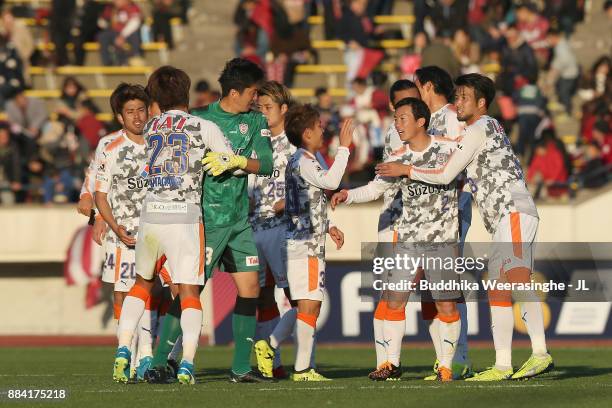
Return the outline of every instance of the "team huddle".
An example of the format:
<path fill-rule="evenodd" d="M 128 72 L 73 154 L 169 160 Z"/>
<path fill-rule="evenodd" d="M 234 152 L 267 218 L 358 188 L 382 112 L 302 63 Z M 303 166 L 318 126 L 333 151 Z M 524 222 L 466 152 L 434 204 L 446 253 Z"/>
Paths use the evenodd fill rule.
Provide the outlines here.
<path fill-rule="evenodd" d="M 111 96 L 111 107 L 123 129 L 100 140 L 83 185 L 79 211 L 89 216 L 95 202 L 98 213 L 94 226 L 94 240 L 104 246 L 103 281 L 113 285 L 118 344 L 113 370 L 113 381 L 125 383 L 130 381 L 195 383 L 194 359 L 199 341 L 203 317 L 200 294 L 216 268 L 230 274 L 238 292 L 232 317 L 234 352 L 229 378 L 233 382 L 272 382 L 290 377 L 293 381 L 327 381 L 315 365 L 316 324 L 325 292 L 325 244 L 328 233 L 338 249 L 344 245 L 344 233 L 328 219 L 327 192 L 337 191 L 347 166 L 355 127 L 350 119 L 343 123 L 333 164 L 329 168 L 319 152 L 325 142 L 317 109 L 293 102 L 289 90 L 275 81 L 266 81 L 259 66 L 239 58 L 228 61 L 220 76 L 221 100 L 188 113 L 191 80 L 183 71 L 166 65 L 153 72 L 146 87 L 121 83 Z M 400 79 L 391 86 L 390 96 L 394 119 L 386 135 L 383 162 L 376 166 L 377 177 L 364 187 L 336 192 L 331 198 L 331 208 L 384 198 L 378 225 L 379 243 L 392 243 L 395 254 L 456 256 L 469 230 L 473 198 L 493 240 L 488 277 L 509 282 L 530 282 L 538 216 L 518 161 L 500 124 L 485 114 L 496 93 L 490 79 L 477 74 L 463 75 L 453 83 L 448 73 L 434 66 L 417 69 L 415 82 Z M 491 291 L 489 297 L 496 361 L 492 367 L 474 374 L 468 357 L 466 304 L 460 291 L 434 291 L 422 296 L 422 317 L 427 320 L 436 357 L 431 380 L 495 381 L 533 377 L 554 367 L 547 351 L 541 305 L 537 296 L 520 303 L 532 345 L 533 354 L 515 373 L 511 365 L 511 347 L 514 322 L 511 291 Z M 400 351 L 406 326 L 405 311 L 410 291 L 382 290 L 373 318 L 376 366 L 368 378 L 379 381 L 401 378 Z M 383 278 L 390 283 L 406 279 L 440 281 L 458 279 L 458 274 L 422 267 L 411 277 L 401 270 L 388 271 Z M 293 334 L 297 350 L 291 377 L 280 360 L 280 345 Z M 282 288 L 292 307 L 281 316 L 274 295 L 275 287 Z M 251 368 L 251 352 L 255 351 L 258 368 Z"/>

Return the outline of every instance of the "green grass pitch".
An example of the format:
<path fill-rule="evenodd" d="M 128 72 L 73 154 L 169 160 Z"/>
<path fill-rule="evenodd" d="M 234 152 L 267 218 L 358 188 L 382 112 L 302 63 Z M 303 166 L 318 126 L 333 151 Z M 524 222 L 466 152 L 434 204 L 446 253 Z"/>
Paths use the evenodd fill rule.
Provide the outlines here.
<path fill-rule="evenodd" d="M 369 348 L 320 346 L 317 350 L 317 360 L 321 372 L 334 380 L 326 383 L 295 383 L 284 381 L 273 384 L 232 384 L 227 381 L 227 371 L 231 361 L 231 347 L 201 347 L 197 357 L 198 383 L 194 386 L 134 384 L 130 385 L 114 384 L 111 379 L 114 349 L 105 347 L 0 348 L 0 404 L 7 403 L 7 389 L 67 389 L 69 398 L 61 402 L 43 402 L 29 401 L 15 402 L 13 406 L 133 407 L 138 408 L 161 407 L 239 407 L 243 408 L 274 407 L 321 407 L 333 406 L 354 408 L 363 407 L 435 407 L 445 406 L 498 408 L 503 407 L 612 407 L 612 348 L 560 348 L 551 350 L 557 366 L 554 370 L 536 379 L 521 382 L 471 383 L 460 381 L 449 384 L 421 381 L 422 377 L 430 372 L 433 359 L 432 349 L 414 348 L 407 345 L 403 351 L 404 376 L 400 382 L 374 383 L 365 378 L 374 362 L 373 350 Z M 490 349 L 471 349 L 470 354 L 476 368 L 482 368 L 493 362 L 494 352 Z M 517 349 L 513 355 L 515 366 L 521 363 L 529 356 L 529 349 Z M 284 347 L 283 359 L 288 362 L 293 361 L 293 348 Z"/>

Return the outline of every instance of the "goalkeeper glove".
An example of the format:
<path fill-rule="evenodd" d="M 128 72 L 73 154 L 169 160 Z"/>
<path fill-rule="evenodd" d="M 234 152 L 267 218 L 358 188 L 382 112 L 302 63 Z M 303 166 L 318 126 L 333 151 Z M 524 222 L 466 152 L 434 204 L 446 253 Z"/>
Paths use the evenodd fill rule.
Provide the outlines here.
<path fill-rule="evenodd" d="M 204 170 L 213 175 L 213 176 L 217 176 L 228 170 L 231 170 L 236 168 L 243 169 L 247 166 L 247 158 L 243 156 L 235 155 L 227 153 L 209 152 L 203 160 Z"/>

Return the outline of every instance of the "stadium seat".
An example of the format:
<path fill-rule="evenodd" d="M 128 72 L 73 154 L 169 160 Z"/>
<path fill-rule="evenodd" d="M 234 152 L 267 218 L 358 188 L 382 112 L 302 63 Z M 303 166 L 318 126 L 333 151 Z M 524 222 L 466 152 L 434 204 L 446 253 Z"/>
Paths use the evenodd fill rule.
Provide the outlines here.
<path fill-rule="evenodd" d="M 292 88 L 291 91 L 292 96 L 298 98 L 314 97 L 316 89 L 314 88 Z M 347 90 L 343 88 L 332 88 L 328 90 L 330 95 L 334 97 L 345 97 L 347 94 Z"/>
<path fill-rule="evenodd" d="M 374 17 L 374 23 L 382 25 L 390 25 L 395 24 L 400 26 L 402 33 L 404 38 L 410 38 L 411 34 L 411 27 L 415 21 L 415 17 L 412 15 L 380 15 Z M 309 24 L 314 26 L 323 24 L 324 20 L 323 16 L 319 15 L 315 16 L 310 16 L 307 20 Z"/>
<path fill-rule="evenodd" d="M 345 48 L 344 42 L 340 40 L 313 40 L 312 43 L 312 47 L 316 49 L 337 49 L 341 50 Z M 403 49 L 408 47 L 412 44 L 410 40 L 400 39 L 391 39 L 387 40 L 381 40 L 378 44 L 381 48 L 388 49 Z"/>
<path fill-rule="evenodd" d="M 154 68 L 150 66 L 67 66 L 52 68 L 34 66 L 30 68 L 30 74 L 32 77 L 33 81 L 38 81 L 38 85 L 33 88 L 44 88 L 52 90 L 58 89 L 60 85 L 58 81 L 58 77 L 67 76 L 72 76 L 81 77 L 84 81 L 84 85 L 88 88 L 95 88 L 104 89 L 111 88 L 124 81 L 129 81 L 128 76 L 137 77 L 140 82 L 146 82 L 149 74 L 153 72 Z"/>

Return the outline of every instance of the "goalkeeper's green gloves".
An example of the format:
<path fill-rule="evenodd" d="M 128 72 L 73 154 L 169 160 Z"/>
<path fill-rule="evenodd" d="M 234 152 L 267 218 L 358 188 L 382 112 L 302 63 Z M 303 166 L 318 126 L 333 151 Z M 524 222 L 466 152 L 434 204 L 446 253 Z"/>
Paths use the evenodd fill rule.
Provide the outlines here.
<path fill-rule="evenodd" d="M 227 153 L 209 152 L 202 161 L 205 171 L 214 176 L 217 176 L 226 171 L 238 168 L 243 170 L 247 165 L 247 158 L 243 156 L 235 155 Z"/>

